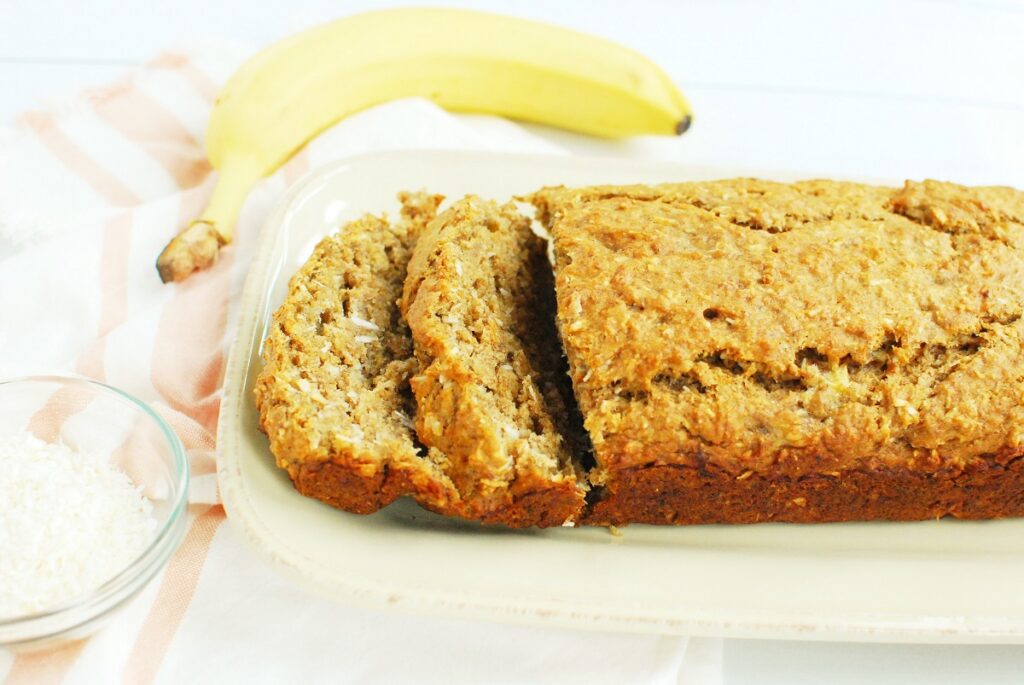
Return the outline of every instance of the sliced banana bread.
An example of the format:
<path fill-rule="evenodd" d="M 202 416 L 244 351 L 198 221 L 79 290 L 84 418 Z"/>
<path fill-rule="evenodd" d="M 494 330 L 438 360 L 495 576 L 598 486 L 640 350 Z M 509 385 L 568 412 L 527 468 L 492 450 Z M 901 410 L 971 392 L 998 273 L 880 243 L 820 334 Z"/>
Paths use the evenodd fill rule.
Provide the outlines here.
<path fill-rule="evenodd" d="M 465 516 L 512 526 L 555 526 L 578 518 L 587 486 L 568 444 L 577 444 L 570 425 L 571 396 L 565 397 L 567 373 L 548 300 L 552 291 L 550 265 L 546 257 L 546 242 L 531 231 L 529 222 L 511 203 L 503 206 L 471 196 L 459 201 L 428 225 L 417 242 L 403 293 L 402 309 L 411 330 L 420 370 L 410 381 L 417 405 L 415 424 L 420 441 L 433 453 L 444 453 L 446 471 L 460 493 Z"/>
<path fill-rule="evenodd" d="M 263 350 L 264 366 L 254 387 L 261 428 L 267 435 L 278 465 L 287 471 L 298 491 L 342 509 L 358 513 L 371 513 L 400 496 L 410 494 L 427 507 L 445 513 L 458 513 L 458 493 L 438 463 L 415 446 L 412 425 L 414 407 L 408 381 L 416 368 L 410 335 L 397 306 L 413 245 L 424 225 L 434 218 L 441 196 L 404 194 L 402 220 L 393 223 L 382 217 L 367 217 L 351 223 L 320 242 L 307 262 L 291 279 L 288 296 L 274 316 Z"/>
<path fill-rule="evenodd" d="M 829 181 L 785 184 L 741 179 L 708 183 L 542 190 L 531 198 L 553 236 L 559 327 L 597 463 L 586 521 L 599 524 L 788 521 L 814 522 L 859 519 L 991 518 L 1024 515 L 1024 196 L 1010 188 L 971 188 L 929 181 L 897 189 Z"/>

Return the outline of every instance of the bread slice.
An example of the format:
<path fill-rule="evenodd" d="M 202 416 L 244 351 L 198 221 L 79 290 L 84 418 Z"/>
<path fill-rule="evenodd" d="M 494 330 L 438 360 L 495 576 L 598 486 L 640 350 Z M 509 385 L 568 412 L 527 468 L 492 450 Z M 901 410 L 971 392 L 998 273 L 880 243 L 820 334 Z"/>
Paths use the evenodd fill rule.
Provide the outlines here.
<path fill-rule="evenodd" d="M 863 519 L 992 518 L 1024 515 L 1024 195 L 1010 188 L 972 188 L 930 181 L 891 188 L 827 180 L 788 184 L 737 179 L 706 183 L 543 190 L 532 198 L 553 237 L 559 324 L 581 410 L 593 441 L 596 463 L 587 523 L 819 522 Z"/>
<path fill-rule="evenodd" d="M 291 279 L 287 298 L 274 315 L 263 349 L 264 366 L 254 386 L 261 428 L 266 434 L 278 465 L 287 471 L 298 492 L 345 510 L 365 515 L 408 493 L 430 509 L 446 513 L 458 512 L 458 493 L 440 466 L 416 446 L 412 426 L 414 408 L 408 382 L 416 367 L 410 335 L 397 306 L 413 244 L 427 222 L 434 218 L 441 196 L 403 194 L 402 221 L 393 223 L 383 217 L 368 216 L 349 224 L 318 244 L 309 260 Z"/>
<path fill-rule="evenodd" d="M 465 516 L 516 527 L 561 525 L 578 517 L 585 495 L 585 480 L 568 444 L 571 396 L 566 398 L 566 372 L 548 298 L 552 291 L 550 266 L 546 257 L 546 242 L 531 231 L 529 222 L 511 203 L 503 206 L 471 196 L 454 204 L 423 230 L 411 259 L 401 307 L 411 330 L 420 371 L 410 380 L 417 406 L 415 425 L 420 441 L 434 453 L 444 454 L 446 472 L 460 493 Z"/>

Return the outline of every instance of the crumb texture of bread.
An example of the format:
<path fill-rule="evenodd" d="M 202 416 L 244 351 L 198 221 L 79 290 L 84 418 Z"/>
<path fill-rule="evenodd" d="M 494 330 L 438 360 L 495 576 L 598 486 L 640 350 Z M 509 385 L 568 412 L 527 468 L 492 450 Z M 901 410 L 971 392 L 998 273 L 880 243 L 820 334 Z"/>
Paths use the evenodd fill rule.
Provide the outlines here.
<path fill-rule="evenodd" d="M 412 333 L 419 370 L 411 381 L 417 407 L 415 425 L 421 443 L 444 456 L 446 471 L 460 493 L 467 516 L 514 526 L 553 526 L 577 518 L 583 503 L 585 479 L 574 463 L 567 438 L 570 411 L 563 393 L 567 376 L 549 306 L 544 305 L 545 288 L 552 288 L 545 241 L 531 231 L 529 221 L 510 204 L 503 206 L 471 196 L 454 204 L 423 230 L 412 257 L 402 299 L 402 309 Z"/>
<path fill-rule="evenodd" d="M 254 388 L 260 421 L 278 465 L 287 471 L 299 491 L 355 513 L 371 513 L 403 494 L 411 494 L 431 508 L 443 511 L 457 506 L 457 494 L 440 467 L 417 451 L 412 428 L 413 402 L 408 382 L 416 367 L 409 330 L 401 318 L 397 303 L 416 236 L 435 214 L 442 197 L 420 193 L 401 195 L 403 220 L 393 223 L 382 217 L 368 216 L 343 226 L 337 233 L 322 239 L 305 265 L 291 279 L 286 299 L 274 315 L 263 349 L 264 366 Z"/>
<path fill-rule="evenodd" d="M 597 458 L 589 523 L 840 520 L 871 518 L 993 517 L 1024 514 L 1024 476 L 1019 462 L 1024 446 L 1024 194 L 1009 188 L 971 188 L 933 181 L 908 182 L 901 189 L 825 180 L 785 184 L 749 179 L 647 186 L 542 189 L 531 198 L 553 238 L 559 326 L 577 396 Z"/>

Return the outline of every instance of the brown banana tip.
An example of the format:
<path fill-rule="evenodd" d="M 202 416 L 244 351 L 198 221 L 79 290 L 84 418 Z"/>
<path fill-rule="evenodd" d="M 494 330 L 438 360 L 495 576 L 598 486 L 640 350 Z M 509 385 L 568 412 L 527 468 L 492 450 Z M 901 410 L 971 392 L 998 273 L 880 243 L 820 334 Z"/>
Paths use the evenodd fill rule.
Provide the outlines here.
<path fill-rule="evenodd" d="M 675 131 L 675 135 L 681 135 L 688 131 L 691 126 L 692 122 L 692 116 L 688 114 L 676 124 Z"/>
<path fill-rule="evenodd" d="M 194 272 L 208 268 L 216 262 L 220 247 L 227 242 L 209 222 L 196 221 L 172 239 L 157 258 L 156 267 L 162 283 L 182 281 Z"/>
<path fill-rule="evenodd" d="M 174 272 L 169 262 L 165 258 L 164 256 L 168 248 L 166 247 L 157 258 L 156 265 L 159 277 L 162 283 L 167 283 L 173 281 Z"/>

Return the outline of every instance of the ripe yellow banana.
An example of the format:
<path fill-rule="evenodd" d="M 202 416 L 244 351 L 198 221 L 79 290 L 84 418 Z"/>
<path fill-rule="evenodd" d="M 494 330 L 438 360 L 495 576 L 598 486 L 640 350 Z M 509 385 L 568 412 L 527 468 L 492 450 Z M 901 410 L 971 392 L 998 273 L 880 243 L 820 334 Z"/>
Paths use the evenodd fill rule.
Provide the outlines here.
<path fill-rule="evenodd" d="M 252 184 L 275 170 L 311 138 L 346 115 L 394 98 L 423 96 L 450 110 L 491 113 L 604 137 L 618 137 L 640 134 L 681 134 L 691 125 L 690 105 L 664 72 L 644 56 L 614 43 L 554 26 L 491 14 L 457 10 L 400 9 L 373 12 L 342 19 L 285 39 L 251 58 L 231 77 L 216 99 L 207 131 L 206 148 L 210 162 L 220 174 L 208 209 L 165 248 L 156 262 L 162 281 L 176 281 L 215 262 L 220 247 L 231 240 L 234 222 Z"/>

